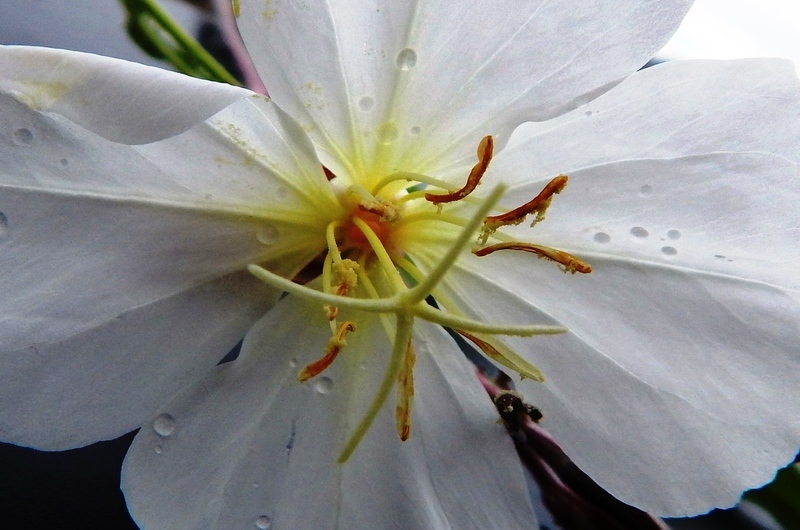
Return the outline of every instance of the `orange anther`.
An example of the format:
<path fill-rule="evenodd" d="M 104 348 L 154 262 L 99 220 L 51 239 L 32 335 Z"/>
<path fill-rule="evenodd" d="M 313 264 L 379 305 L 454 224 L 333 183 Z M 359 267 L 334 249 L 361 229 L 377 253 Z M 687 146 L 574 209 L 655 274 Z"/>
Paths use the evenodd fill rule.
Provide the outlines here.
<path fill-rule="evenodd" d="M 482 139 L 477 150 L 478 162 L 472 169 L 468 177 L 466 184 L 460 189 L 450 193 L 444 194 L 439 194 L 425 193 L 425 199 L 434 204 L 446 203 L 461 200 L 470 194 L 478 185 L 482 177 L 487 169 L 493 155 L 493 140 L 492 136 L 487 136 Z"/>
<path fill-rule="evenodd" d="M 336 331 L 329 341 L 326 347 L 324 356 L 320 359 L 308 365 L 299 372 L 297 379 L 299 382 L 303 382 L 321 373 L 332 364 L 332 363 L 346 344 L 345 337 L 349 332 L 355 331 L 355 323 L 346 321 L 339 324 Z"/>
<path fill-rule="evenodd" d="M 396 407 L 396 428 L 401 441 L 405 441 L 410 437 L 412 400 L 414 395 L 413 368 L 415 363 L 415 354 L 413 346 L 409 341 L 404 357 L 403 364 L 398 375 L 398 403 Z"/>
<path fill-rule="evenodd" d="M 590 265 L 573 255 L 563 251 L 544 246 L 529 243 L 519 242 L 506 242 L 488 246 L 472 252 L 478 256 L 485 256 L 499 250 L 518 250 L 535 254 L 541 258 L 545 258 L 558 263 L 564 266 L 564 272 L 579 273 L 589 273 L 593 270 Z"/>
<path fill-rule="evenodd" d="M 560 175 L 550 181 L 542 190 L 539 194 L 530 201 L 504 214 L 486 217 L 484 221 L 484 226 L 493 230 L 501 226 L 520 224 L 528 214 L 537 213 L 537 218 L 534 223 L 543 219 L 545 211 L 549 205 L 553 195 L 560 193 L 567 184 L 568 178 L 566 175 Z"/>

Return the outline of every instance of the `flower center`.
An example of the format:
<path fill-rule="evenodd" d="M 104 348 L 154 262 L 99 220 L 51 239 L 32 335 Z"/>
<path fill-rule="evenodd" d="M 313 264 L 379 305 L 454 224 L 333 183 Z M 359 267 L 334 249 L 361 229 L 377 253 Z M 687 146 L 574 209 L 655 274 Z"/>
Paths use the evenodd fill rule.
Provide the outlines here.
<path fill-rule="evenodd" d="M 500 250 L 518 250 L 557 262 L 565 272 L 591 272 L 591 267 L 575 256 L 546 246 L 517 241 L 502 232 L 502 227 L 520 224 L 529 215 L 536 215 L 531 226 L 542 220 L 553 196 L 562 191 L 567 182 L 567 176 L 555 177 L 536 197 L 519 207 L 498 215 L 488 215 L 506 189 L 499 185 L 481 200 L 472 196 L 493 157 L 493 139 L 487 135 L 477 149 L 478 162 L 471 170 L 465 185 L 458 189 L 429 176 L 400 172 L 388 175 L 370 191 L 355 183 L 337 194 L 346 215 L 330 222 L 326 230 L 327 249 L 324 253 L 320 290 L 296 283 L 255 265 L 248 266 L 249 271 L 262 280 L 289 293 L 320 302 L 330 323 L 331 337 L 321 358 L 300 370 L 297 380 L 304 381 L 322 373 L 345 350 L 347 335 L 358 332 L 358 311 L 378 313 L 393 347 L 382 383 L 370 407 L 343 449 L 338 462 L 347 460 L 369 428 L 393 389 L 397 390 L 396 423 L 401 441 L 410 437 L 414 355 L 412 336 L 414 318 L 421 318 L 453 329 L 471 341 L 489 357 L 523 377 L 543 381 L 542 372 L 498 339 L 499 335 L 527 336 L 565 332 L 558 326 L 493 324 L 470 319 L 437 287 L 468 246 L 476 256 L 486 256 Z M 431 268 L 424 270 L 409 252 L 415 237 L 422 229 L 435 228 L 438 232 L 450 235 L 449 247 Z M 464 218 L 451 209 L 451 205 L 473 205 L 472 216 Z M 388 200 L 383 195 L 390 189 L 397 189 L 398 181 L 408 184 Z M 355 312 L 355 316 L 340 320 L 340 308 Z M 425 301 L 431 295 L 439 307 L 432 307 Z M 326 176 L 335 184 L 336 176 L 326 169 Z"/>

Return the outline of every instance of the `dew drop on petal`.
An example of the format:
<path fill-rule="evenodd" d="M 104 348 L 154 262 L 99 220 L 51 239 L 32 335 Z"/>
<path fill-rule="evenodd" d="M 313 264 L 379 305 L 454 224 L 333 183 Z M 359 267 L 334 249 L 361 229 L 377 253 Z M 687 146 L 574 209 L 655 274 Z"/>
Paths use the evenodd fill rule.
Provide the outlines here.
<path fill-rule="evenodd" d="M 401 70 L 405 71 L 409 70 L 415 66 L 417 61 L 417 54 L 413 49 L 409 48 L 405 48 L 398 53 L 396 60 L 397 67 Z"/>
<path fill-rule="evenodd" d="M 667 232 L 667 237 L 672 240 L 676 240 L 680 238 L 681 236 L 681 232 L 677 230 L 673 229 Z"/>
<path fill-rule="evenodd" d="M 598 232 L 594 234 L 593 238 L 595 242 L 603 244 L 610 242 L 610 235 L 604 232 Z"/>
<path fill-rule="evenodd" d="M 207 200 L 211 200 L 213 199 L 213 195 L 211 194 L 205 194 L 204 197 Z"/>
<path fill-rule="evenodd" d="M 162 454 L 163 450 L 162 446 L 160 445 L 156 445 L 154 450 L 156 454 Z"/>
<path fill-rule="evenodd" d="M 653 194 L 653 190 L 652 186 L 648 185 L 644 185 L 640 187 L 639 192 L 640 196 L 644 197 L 648 197 Z"/>
<path fill-rule="evenodd" d="M 314 387 L 317 392 L 321 394 L 328 394 L 332 390 L 333 382 L 330 378 L 322 376 L 315 383 Z"/>
<path fill-rule="evenodd" d="M 588 110 L 584 112 L 586 116 L 591 116 L 593 114 L 592 111 Z"/>
<path fill-rule="evenodd" d="M 59 161 L 62 166 L 66 166 L 70 163 L 69 162 L 67 158 L 63 158 Z"/>
<path fill-rule="evenodd" d="M 254 489 L 258 489 L 260 486 L 261 485 L 257 482 L 253 482 L 251 485 L 252 488 Z"/>
<path fill-rule="evenodd" d="M 176 427 L 174 418 L 170 415 L 165 413 L 160 415 L 154 420 L 153 425 L 154 431 L 159 435 L 163 437 L 168 437 L 172 435 L 175 431 Z"/>
<path fill-rule="evenodd" d="M 13 134 L 13 141 L 18 145 L 29 145 L 33 142 L 34 138 L 33 133 L 29 129 L 25 128 L 20 128 L 15 130 Z"/>
<path fill-rule="evenodd" d="M 649 232 L 643 227 L 636 226 L 638 227 L 632 227 L 630 230 L 631 235 L 632 235 L 637 238 L 646 238 L 649 236 Z"/>
<path fill-rule="evenodd" d="M 6 216 L 0 211 L 0 239 L 5 239 L 8 235 L 9 232 L 8 227 L 8 220 Z"/>
<path fill-rule="evenodd" d="M 715 258 L 720 259 L 725 259 L 726 257 L 727 256 L 716 254 L 718 255 L 714 255 Z"/>
<path fill-rule="evenodd" d="M 291 368 L 295 368 L 298 366 L 298 362 L 297 359 L 293 358 L 289 361 L 289 364 Z"/>
<path fill-rule="evenodd" d="M 359 100 L 358 104 L 360 109 L 365 112 L 371 110 L 374 106 L 375 101 L 372 97 L 368 96 L 364 96 Z"/>
<path fill-rule="evenodd" d="M 421 131 L 420 127 L 416 126 L 412 126 L 410 131 L 412 135 L 419 135 Z"/>
<path fill-rule="evenodd" d="M 257 517 L 255 521 L 255 526 L 260 530 L 265 530 L 269 529 L 271 525 L 271 518 L 265 515 L 260 515 L 262 516 Z"/>
<path fill-rule="evenodd" d="M 676 256 L 678 252 L 677 249 L 671 246 L 665 246 L 661 248 L 661 252 L 666 256 L 671 257 Z"/>
<path fill-rule="evenodd" d="M 256 234 L 256 239 L 261 243 L 265 245 L 270 245 L 274 244 L 277 240 L 279 235 L 278 230 L 274 226 L 269 224 L 266 224 L 259 228 Z"/>
<path fill-rule="evenodd" d="M 387 122 L 381 126 L 378 130 L 378 138 L 380 142 L 384 145 L 389 145 L 393 143 L 397 139 L 399 132 L 395 124 L 391 122 Z"/>

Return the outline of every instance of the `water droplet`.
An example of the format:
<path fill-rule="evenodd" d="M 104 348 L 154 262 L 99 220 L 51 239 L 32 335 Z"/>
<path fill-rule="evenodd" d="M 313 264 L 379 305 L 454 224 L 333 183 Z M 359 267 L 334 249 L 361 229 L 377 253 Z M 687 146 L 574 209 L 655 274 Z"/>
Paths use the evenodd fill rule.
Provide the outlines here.
<path fill-rule="evenodd" d="M 277 229 L 273 225 L 267 224 L 259 228 L 256 234 L 256 239 L 263 244 L 267 245 L 271 245 L 275 243 L 279 237 L 279 233 Z"/>
<path fill-rule="evenodd" d="M 326 377 L 320 377 L 315 384 L 315 389 L 318 393 L 323 394 L 327 394 L 331 391 L 333 386 L 333 382 L 330 378 Z"/>
<path fill-rule="evenodd" d="M 421 131 L 420 127 L 417 126 L 413 126 L 410 131 L 412 135 L 419 135 Z"/>
<path fill-rule="evenodd" d="M 261 485 L 257 482 L 253 482 L 251 485 L 252 488 L 254 489 L 258 489 L 260 486 Z"/>
<path fill-rule="evenodd" d="M 680 238 L 681 236 L 681 232 L 677 230 L 673 229 L 674 230 L 669 230 L 667 233 L 667 237 L 672 240 L 676 240 Z"/>
<path fill-rule="evenodd" d="M 592 111 L 588 110 L 584 112 L 586 116 L 591 116 L 593 114 Z"/>
<path fill-rule="evenodd" d="M 213 195 L 211 194 L 205 194 L 204 198 L 207 200 L 211 200 L 213 199 Z"/>
<path fill-rule="evenodd" d="M 716 254 L 718 255 L 714 255 L 715 258 L 721 259 L 725 259 L 726 257 L 727 256 Z"/>
<path fill-rule="evenodd" d="M 5 239 L 8 235 L 8 220 L 6 216 L 0 211 L 0 239 Z"/>
<path fill-rule="evenodd" d="M 639 190 L 639 194 L 643 197 L 647 197 L 653 194 L 653 190 L 652 186 L 648 185 L 642 185 Z"/>
<path fill-rule="evenodd" d="M 417 61 L 417 54 L 413 49 L 409 48 L 405 48 L 398 53 L 396 60 L 397 67 L 401 70 L 405 71 L 409 70 L 415 66 Z"/>
<path fill-rule="evenodd" d="M 271 518 L 265 515 L 262 515 L 255 519 L 255 526 L 260 530 L 265 530 L 269 529 L 271 525 Z"/>
<path fill-rule="evenodd" d="M 672 257 L 673 256 L 677 255 L 678 252 L 676 248 L 669 246 L 665 246 L 661 248 L 661 252 L 666 256 Z"/>
<path fill-rule="evenodd" d="M 66 166 L 70 163 L 69 162 L 67 158 L 63 158 L 59 161 L 62 166 Z"/>
<path fill-rule="evenodd" d="M 297 359 L 293 358 L 289 361 L 289 363 L 290 367 L 295 368 L 298 366 L 298 362 Z"/>
<path fill-rule="evenodd" d="M 33 142 L 34 138 L 33 133 L 29 129 L 25 128 L 21 128 L 14 131 L 13 136 L 13 141 L 18 145 L 29 145 Z"/>
<path fill-rule="evenodd" d="M 176 427 L 174 418 L 170 415 L 165 413 L 160 415 L 154 420 L 153 425 L 154 431 L 159 435 L 163 437 L 168 437 L 172 435 L 175 431 Z"/>
<path fill-rule="evenodd" d="M 163 449 L 161 445 L 156 445 L 154 450 L 156 454 L 162 454 L 163 450 Z"/>
<path fill-rule="evenodd" d="M 638 227 L 631 227 L 630 232 L 634 237 L 639 238 L 646 238 L 649 236 L 649 232 L 643 227 L 642 227 L 636 226 Z"/>
<path fill-rule="evenodd" d="M 375 101 L 372 97 L 368 96 L 364 96 L 359 100 L 358 104 L 360 109 L 365 112 L 371 110 L 374 106 Z"/>
<path fill-rule="evenodd" d="M 387 122 L 381 126 L 378 130 L 378 138 L 381 143 L 385 145 L 391 145 L 398 136 L 399 132 L 395 124 L 390 122 Z"/>
<path fill-rule="evenodd" d="M 598 232 L 594 234 L 593 238 L 595 242 L 603 244 L 610 242 L 610 235 L 604 232 Z"/>

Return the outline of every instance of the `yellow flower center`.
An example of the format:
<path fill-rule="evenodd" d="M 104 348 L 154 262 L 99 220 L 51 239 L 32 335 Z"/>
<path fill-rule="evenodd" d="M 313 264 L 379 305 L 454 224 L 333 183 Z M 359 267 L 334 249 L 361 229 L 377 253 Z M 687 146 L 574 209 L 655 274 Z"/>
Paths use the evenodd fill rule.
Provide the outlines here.
<path fill-rule="evenodd" d="M 500 340 L 497 335 L 525 336 L 560 333 L 566 330 L 557 326 L 493 324 L 470 319 L 438 289 L 439 283 L 469 245 L 476 256 L 485 256 L 499 250 L 522 250 L 561 264 L 565 272 L 591 272 L 591 266 L 566 252 L 539 245 L 517 241 L 501 232 L 502 227 L 521 223 L 529 215 L 536 215 L 532 225 L 542 220 L 553 196 L 563 190 L 567 176 L 556 177 L 532 200 L 517 208 L 498 215 L 488 215 L 506 189 L 499 185 L 481 200 L 471 195 L 479 184 L 492 158 L 494 141 L 487 135 L 477 149 L 478 162 L 472 169 L 464 186 L 458 189 L 428 176 L 400 172 L 386 177 L 369 190 L 355 184 L 337 193 L 344 215 L 328 224 L 325 236 L 327 248 L 323 253 L 320 291 L 291 281 L 256 265 L 249 266 L 250 272 L 262 280 L 287 292 L 320 302 L 330 323 L 331 337 L 322 357 L 301 370 L 297 380 L 304 381 L 320 374 L 346 349 L 346 336 L 358 332 L 358 319 L 339 321 L 339 308 L 377 313 L 393 347 L 384 378 L 370 407 L 343 449 L 338 462 L 347 460 L 369 428 L 393 389 L 397 390 L 396 425 L 401 441 L 409 438 L 411 430 L 411 407 L 414 390 L 413 379 L 414 352 L 412 334 L 414 318 L 421 318 L 453 329 L 471 341 L 489 357 L 526 378 L 543 381 L 541 372 Z M 431 229 L 442 229 L 453 236 L 448 249 L 431 270 L 421 270 L 408 250 L 416 235 Z M 443 210 L 452 204 L 466 202 L 476 205 L 470 218 L 465 218 Z M 326 169 L 326 174 L 335 188 L 338 178 Z M 425 300 L 432 295 L 439 307 L 430 306 Z"/>

